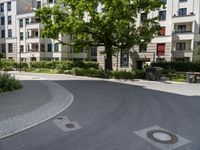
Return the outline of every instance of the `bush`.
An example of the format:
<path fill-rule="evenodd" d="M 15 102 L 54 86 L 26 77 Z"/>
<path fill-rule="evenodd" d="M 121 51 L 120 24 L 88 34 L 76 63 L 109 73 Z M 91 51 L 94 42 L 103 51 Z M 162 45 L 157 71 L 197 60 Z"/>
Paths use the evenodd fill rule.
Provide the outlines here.
<path fill-rule="evenodd" d="M 112 74 L 112 78 L 119 79 L 134 79 L 135 75 L 135 72 L 131 71 L 133 72 L 128 71 L 130 72 L 124 71 L 113 71 Z"/>
<path fill-rule="evenodd" d="M 0 73 L 0 93 L 5 92 L 7 92 L 17 90 L 22 88 L 22 87 L 21 83 L 9 74 L 5 73 Z"/>
<path fill-rule="evenodd" d="M 146 71 L 144 70 L 134 70 L 135 72 L 135 78 L 138 79 L 146 79 Z"/>
<path fill-rule="evenodd" d="M 55 61 L 42 61 L 38 62 L 32 62 L 30 63 L 30 67 L 36 69 L 43 69 L 41 68 L 50 69 L 57 69 L 62 71 L 63 73 L 66 70 L 71 70 L 73 68 L 81 68 L 88 69 L 92 68 L 97 69 L 99 68 L 99 64 L 95 62 L 89 62 L 79 61 L 75 62 L 71 61 L 63 61 L 59 62 Z"/>
<path fill-rule="evenodd" d="M 171 70 L 173 70 L 181 72 L 191 72 L 189 71 L 196 72 L 200 72 L 200 63 L 184 62 L 159 62 L 157 63 L 152 63 L 152 66 L 155 67 L 160 67 L 164 69 Z"/>
<path fill-rule="evenodd" d="M 71 75 L 82 76 L 94 77 L 105 78 L 109 78 L 109 76 L 110 78 L 109 73 L 105 73 L 105 71 L 103 70 L 89 69 L 75 68 L 73 68 L 71 73 L 73 74 Z"/>

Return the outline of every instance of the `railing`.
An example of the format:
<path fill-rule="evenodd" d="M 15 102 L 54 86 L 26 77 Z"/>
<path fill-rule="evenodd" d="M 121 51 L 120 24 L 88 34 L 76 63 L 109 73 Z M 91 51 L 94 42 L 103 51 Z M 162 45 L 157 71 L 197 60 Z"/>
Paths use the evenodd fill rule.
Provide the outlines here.
<path fill-rule="evenodd" d="M 194 16 L 195 14 L 191 12 L 191 13 L 183 15 L 181 14 L 182 15 L 178 14 L 174 14 L 173 17 L 173 18 L 180 17 L 181 17 Z"/>
<path fill-rule="evenodd" d="M 176 30 L 172 32 L 174 33 L 172 34 L 181 34 L 192 33 L 192 30 Z"/>

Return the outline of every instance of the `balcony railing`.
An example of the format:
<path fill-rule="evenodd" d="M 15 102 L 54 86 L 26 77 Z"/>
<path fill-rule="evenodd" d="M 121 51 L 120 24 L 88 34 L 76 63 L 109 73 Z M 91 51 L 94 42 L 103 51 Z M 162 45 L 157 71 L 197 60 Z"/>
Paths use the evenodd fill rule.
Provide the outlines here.
<path fill-rule="evenodd" d="M 173 31 L 173 34 L 183 34 L 192 33 L 192 30 L 177 30 Z"/>
<path fill-rule="evenodd" d="M 196 15 L 192 12 L 188 14 L 180 14 L 182 15 L 178 14 L 174 14 L 173 17 L 173 18 L 180 17 L 182 17 L 192 16 Z"/>
<path fill-rule="evenodd" d="M 28 52 L 39 52 L 39 49 L 28 49 Z"/>

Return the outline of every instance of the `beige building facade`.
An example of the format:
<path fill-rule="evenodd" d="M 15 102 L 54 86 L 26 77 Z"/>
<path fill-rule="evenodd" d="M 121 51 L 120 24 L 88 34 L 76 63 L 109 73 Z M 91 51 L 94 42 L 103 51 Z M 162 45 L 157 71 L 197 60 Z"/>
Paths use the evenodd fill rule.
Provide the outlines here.
<path fill-rule="evenodd" d="M 132 48 L 126 52 L 119 52 L 113 59 L 113 69 L 118 70 L 124 70 L 139 69 L 143 68 L 145 64 L 149 64 L 152 62 L 160 62 L 164 61 L 168 62 L 173 61 L 185 62 L 189 61 L 193 61 L 193 51 L 196 47 L 196 46 L 200 45 L 200 0 L 165 0 L 166 4 L 166 8 L 161 8 L 160 10 L 146 14 L 138 14 L 137 23 L 138 27 L 142 22 L 142 18 L 146 17 L 150 18 L 158 16 L 161 29 L 159 35 L 155 36 L 152 40 L 148 45 L 144 47 L 139 45 Z M 104 48 L 99 46 L 98 51 L 97 59 L 103 69 L 104 67 L 104 62 L 105 56 L 101 54 Z"/>

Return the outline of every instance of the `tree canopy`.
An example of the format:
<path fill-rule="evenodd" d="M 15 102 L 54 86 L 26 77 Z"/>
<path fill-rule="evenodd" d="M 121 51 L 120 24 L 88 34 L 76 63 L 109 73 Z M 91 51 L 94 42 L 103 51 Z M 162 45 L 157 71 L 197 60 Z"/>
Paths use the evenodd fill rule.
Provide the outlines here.
<path fill-rule="evenodd" d="M 149 43 L 153 37 L 154 33 L 158 30 L 159 26 L 157 18 L 146 18 L 138 27 L 136 19 L 140 13 L 148 13 L 156 10 L 163 6 L 163 3 L 159 0 L 58 0 L 57 4 L 52 7 L 46 6 L 36 10 L 36 15 L 41 23 L 45 26 L 41 34 L 43 38 L 50 38 L 58 40 L 62 44 L 72 46 L 76 49 L 86 49 L 92 46 L 104 46 L 105 48 L 106 59 L 105 62 L 105 69 L 112 70 L 112 56 L 115 49 L 126 50 L 136 45 L 145 44 Z M 66 36 L 70 34 L 73 38 L 72 37 L 70 41 L 62 40 L 58 37 L 62 36 Z"/>

